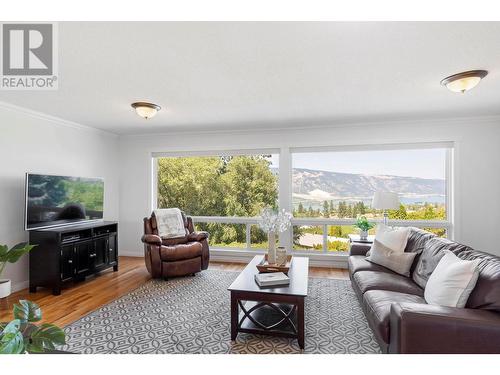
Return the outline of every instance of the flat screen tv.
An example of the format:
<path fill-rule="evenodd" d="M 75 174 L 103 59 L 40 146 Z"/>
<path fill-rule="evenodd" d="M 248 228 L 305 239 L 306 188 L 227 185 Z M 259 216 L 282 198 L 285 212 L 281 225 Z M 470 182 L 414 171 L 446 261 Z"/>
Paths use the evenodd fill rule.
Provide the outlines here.
<path fill-rule="evenodd" d="M 74 224 L 88 221 L 103 220 L 104 180 L 100 178 L 76 177 L 35 174 L 27 173 L 25 187 L 26 198 L 25 209 L 25 230 L 39 229 L 43 228 Z"/>

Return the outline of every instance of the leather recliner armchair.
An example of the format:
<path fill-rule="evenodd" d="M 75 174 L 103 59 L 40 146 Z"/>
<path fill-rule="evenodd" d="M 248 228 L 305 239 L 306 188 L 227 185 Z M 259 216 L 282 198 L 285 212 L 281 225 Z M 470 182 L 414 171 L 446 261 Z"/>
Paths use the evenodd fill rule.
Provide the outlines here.
<path fill-rule="evenodd" d="M 144 244 L 145 259 L 146 267 L 153 278 L 167 278 L 194 274 L 208 268 L 209 260 L 208 232 L 195 232 L 191 216 L 187 217 L 183 212 L 182 214 L 186 231 L 185 237 L 169 239 L 162 239 L 158 234 L 156 219 L 154 215 L 149 218 L 144 218 L 144 234 L 141 239 Z"/>

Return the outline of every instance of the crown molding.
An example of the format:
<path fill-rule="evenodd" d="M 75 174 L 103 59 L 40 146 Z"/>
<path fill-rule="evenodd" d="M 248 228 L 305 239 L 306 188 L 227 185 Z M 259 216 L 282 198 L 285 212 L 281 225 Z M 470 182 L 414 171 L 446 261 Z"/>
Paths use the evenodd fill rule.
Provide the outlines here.
<path fill-rule="evenodd" d="M 184 130 L 174 130 L 170 131 L 124 134 L 120 135 L 120 138 L 140 138 L 170 136 L 177 136 L 231 134 L 239 135 L 243 134 L 266 133 L 272 133 L 286 131 L 317 130 L 359 127 L 386 126 L 408 126 L 429 125 L 444 126 L 465 124 L 492 123 L 498 123 L 500 126 L 500 115 L 492 115 L 490 116 L 477 116 L 438 118 L 404 119 L 397 119 L 370 121 L 335 121 L 318 123 L 312 120 L 309 125 L 302 125 L 308 120 L 293 121 L 296 125 L 269 126 L 271 122 L 264 122 L 248 123 L 247 128 L 229 129 L 214 129 L 198 130 L 194 129 Z"/>
<path fill-rule="evenodd" d="M 10 111 L 22 114 L 38 119 L 50 122 L 56 125 L 79 130 L 87 131 L 116 138 L 120 137 L 118 134 L 114 133 L 75 122 L 34 110 L 2 101 L 0 101 L 0 109 L 4 109 Z"/>
<path fill-rule="evenodd" d="M 289 121 L 280 121 L 281 125 L 277 126 L 271 126 L 272 122 L 250 122 L 246 124 L 246 128 L 228 129 L 219 128 L 217 129 L 199 129 L 175 130 L 169 131 L 125 134 L 119 134 L 75 122 L 24 107 L 1 101 L 0 102 L 0 109 L 3 109 L 23 114 L 35 118 L 50 122 L 57 125 L 96 133 L 117 138 L 142 138 L 151 137 L 174 136 L 233 134 L 237 135 L 258 133 L 269 133 L 287 131 L 316 130 L 339 128 L 366 127 L 379 126 L 406 126 L 431 125 L 441 126 L 474 123 L 496 123 L 500 124 L 500 115 L 480 116 L 445 117 L 435 118 L 394 119 L 370 121 L 349 121 L 348 119 L 342 120 L 321 121 L 304 119 Z"/>

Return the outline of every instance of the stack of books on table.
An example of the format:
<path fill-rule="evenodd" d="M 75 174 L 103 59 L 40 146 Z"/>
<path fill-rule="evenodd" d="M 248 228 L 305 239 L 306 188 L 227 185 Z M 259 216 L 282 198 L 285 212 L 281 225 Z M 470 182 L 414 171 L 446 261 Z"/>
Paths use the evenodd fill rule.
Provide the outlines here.
<path fill-rule="evenodd" d="M 289 285 L 290 281 L 288 276 L 282 272 L 276 272 L 274 273 L 261 273 L 255 274 L 255 280 L 257 284 L 261 287 L 276 286 Z"/>

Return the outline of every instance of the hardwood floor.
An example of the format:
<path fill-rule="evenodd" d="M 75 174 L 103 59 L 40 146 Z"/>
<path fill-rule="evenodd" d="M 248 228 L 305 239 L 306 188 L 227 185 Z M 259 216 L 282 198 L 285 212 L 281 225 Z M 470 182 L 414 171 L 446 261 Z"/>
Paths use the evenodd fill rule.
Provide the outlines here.
<path fill-rule="evenodd" d="M 105 271 L 98 276 L 89 278 L 85 282 L 75 283 L 63 289 L 61 296 L 53 296 L 50 290 L 41 288 L 35 293 L 29 293 L 28 289 L 17 292 L 4 299 L 0 299 L 0 322 L 9 321 L 12 317 L 12 305 L 21 299 L 28 299 L 38 303 L 42 309 L 43 317 L 42 322 L 50 322 L 63 327 L 77 320 L 83 316 L 135 289 L 150 279 L 142 258 L 120 256 L 119 272 Z M 348 272 L 344 269 L 318 268 L 310 267 L 310 276 L 314 277 L 348 279 Z M 209 268 L 230 271 L 241 271 L 246 265 L 239 263 L 229 263 L 211 262 Z"/>

